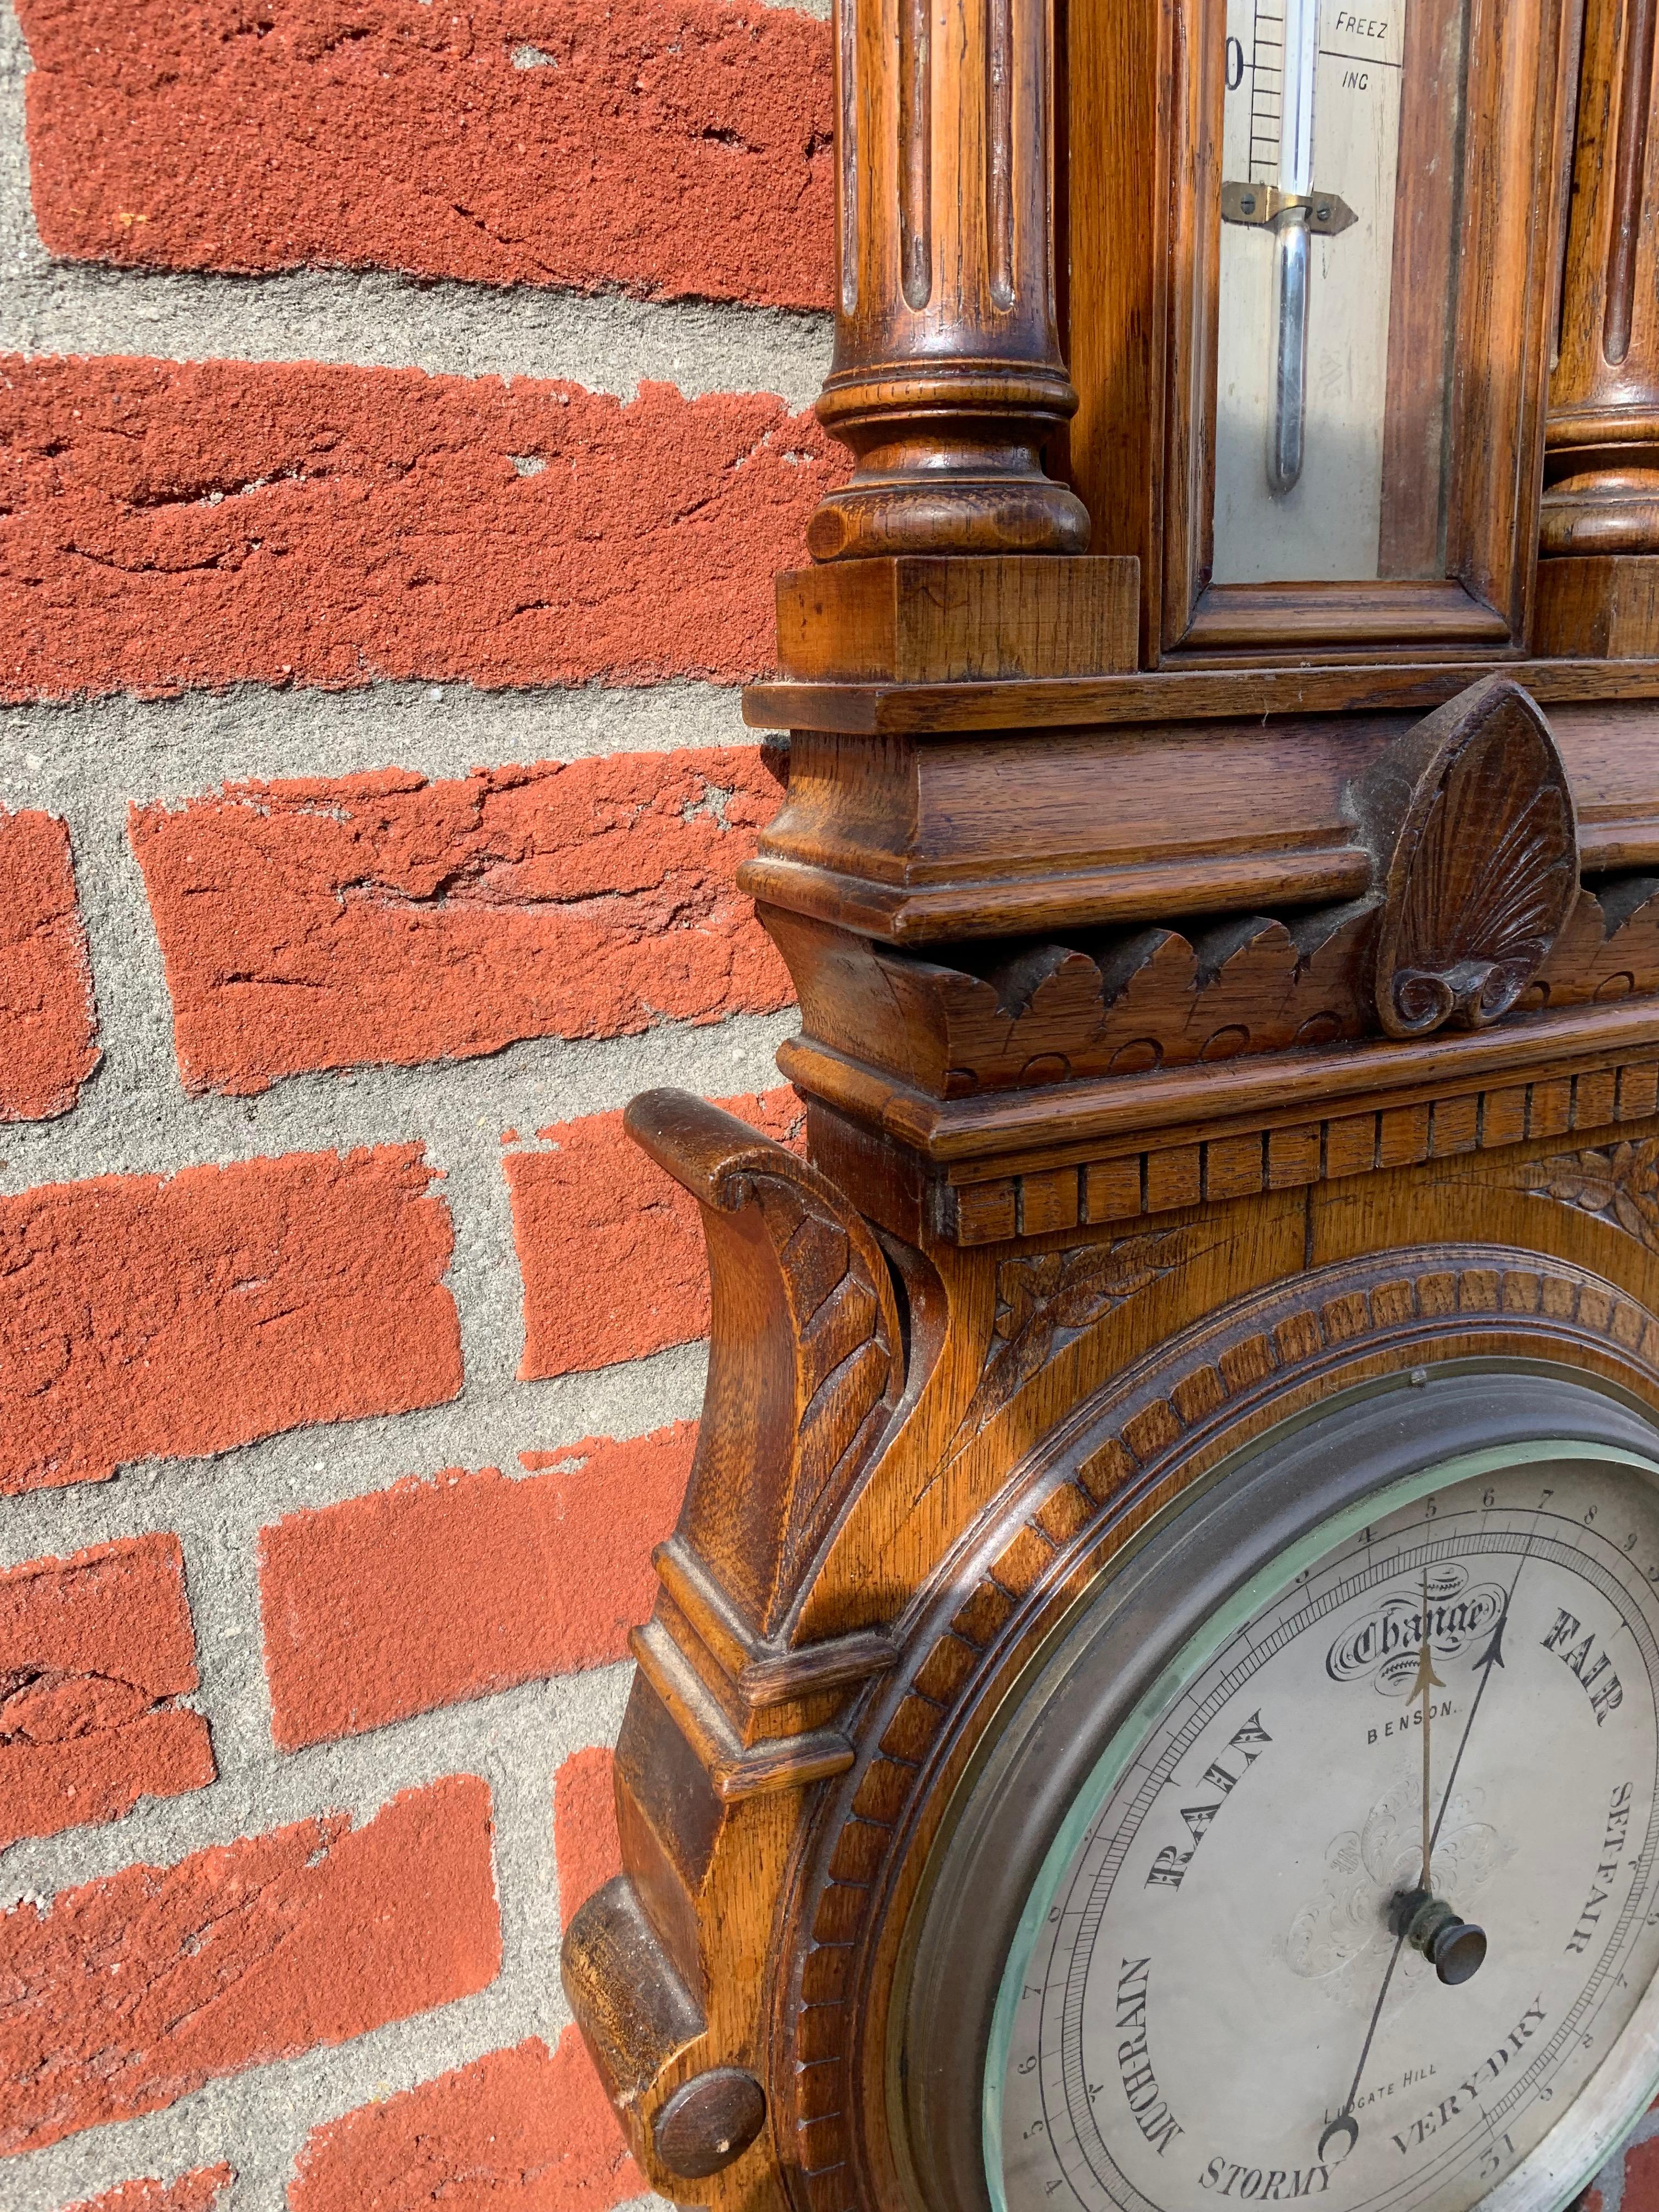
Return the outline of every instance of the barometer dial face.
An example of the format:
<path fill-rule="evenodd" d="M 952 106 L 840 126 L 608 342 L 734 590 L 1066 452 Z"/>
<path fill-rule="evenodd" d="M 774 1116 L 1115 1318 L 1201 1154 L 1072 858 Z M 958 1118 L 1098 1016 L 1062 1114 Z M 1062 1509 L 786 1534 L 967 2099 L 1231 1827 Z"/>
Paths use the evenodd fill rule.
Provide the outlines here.
<path fill-rule="evenodd" d="M 1011 2212 L 1077 2203 L 1093 2212 L 1204 2212 L 1222 2205 L 1315 2203 L 1348 2212 L 1459 2212 L 1476 2203 L 1557 2203 L 1605 2154 L 1659 2074 L 1650 1984 L 1659 1961 L 1659 1492 L 1645 1469 L 1606 1462 L 1528 1461 L 1434 1487 L 1363 1523 L 1356 1510 L 1260 1575 L 1185 1652 L 1109 1743 L 1055 1838 L 1026 1906 L 995 2009 L 985 2087 L 985 2142 L 993 2199 Z M 1423 1942 L 1434 1916 L 1455 1936 L 1443 1979 Z"/>

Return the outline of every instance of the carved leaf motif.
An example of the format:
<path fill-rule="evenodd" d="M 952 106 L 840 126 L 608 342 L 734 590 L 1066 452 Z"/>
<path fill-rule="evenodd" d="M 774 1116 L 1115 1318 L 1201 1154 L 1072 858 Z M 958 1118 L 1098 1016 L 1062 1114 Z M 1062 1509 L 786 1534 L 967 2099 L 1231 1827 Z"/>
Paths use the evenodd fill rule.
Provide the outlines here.
<path fill-rule="evenodd" d="M 799 1471 L 781 1541 L 782 1580 L 793 1583 L 823 1534 L 842 1495 L 850 1463 L 855 1472 L 873 1421 L 884 1414 L 898 1352 L 868 1252 L 854 1243 L 845 1224 L 811 1204 L 811 1194 L 779 1179 L 757 1176 L 751 1178 L 779 1247 L 779 1261 L 793 1312 L 802 1402 L 798 1418 Z"/>
<path fill-rule="evenodd" d="M 637 1143 L 698 1200 L 710 1265 L 712 1316 L 708 1376 L 697 1449 L 678 1532 L 746 1623 L 767 1638 L 781 1632 L 815 1556 L 891 1416 L 904 1383 L 904 1359 L 897 1305 L 884 1255 L 868 1224 L 843 1193 L 817 1169 L 721 1109 L 690 1094 L 666 1090 L 641 1094 L 627 1109 L 626 1125 Z"/>
<path fill-rule="evenodd" d="M 1133 1295 L 1170 1274 L 1184 1255 L 1181 1231 L 1168 1230 L 1003 1261 L 997 1273 L 997 1312 L 992 1346 L 980 1383 L 952 1441 L 957 1450 L 971 1441 L 1029 1381 L 1082 1332 Z"/>
<path fill-rule="evenodd" d="M 1377 1012 L 1386 1031 L 1399 1037 L 1422 1036 L 1452 1020 L 1473 1028 L 1486 1027 L 1513 1007 L 1547 957 L 1571 911 L 1577 890 L 1577 840 L 1570 791 L 1553 737 L 1536 704 L 1510 679 L 1493 677 L 1473 687 L 1402 738 L 1368 779 L 1369 811 L 1389 854 L 1377 969 Z"/>
<path fill-rule="evenodd" d="M 1530 1195 L 1550 1198 L 1609 1221 L 1643 1244 L 1650 1252 L 1659 1253 L 1659 1139 L 1649 1138 L 1530 1163 L 1522 1170 Z"/>

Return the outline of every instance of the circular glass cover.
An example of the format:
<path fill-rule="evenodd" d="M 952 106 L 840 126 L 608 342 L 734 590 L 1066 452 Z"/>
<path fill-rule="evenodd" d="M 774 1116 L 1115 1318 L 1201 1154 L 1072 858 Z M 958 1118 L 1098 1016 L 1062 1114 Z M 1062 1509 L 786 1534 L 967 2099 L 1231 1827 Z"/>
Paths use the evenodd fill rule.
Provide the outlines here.
<path fill-rule="evenodd" d="M 1027 1903 L 996 2008 L 986 2078 L 985 2142 L 993 2200 L 1010 2212 L 1071 2203 L 1145 2212 L 1317 2201 L 1346 2212 L 1458 2212 L 1487 2197 L 1509 2206 L 1556 2203 L 1585 2179 L 1651 2091 L 1659 2057 L 1651 1981 L 1659 1965 L 1659 1496 L 1651 1471 L 1615 1452 L 1591 1461 L 1539 1445 L 1441 1468 L 1327 1526 L 1252 1582 L 1177 1661 L 1109 1744 L 1056 1838 Z"/>

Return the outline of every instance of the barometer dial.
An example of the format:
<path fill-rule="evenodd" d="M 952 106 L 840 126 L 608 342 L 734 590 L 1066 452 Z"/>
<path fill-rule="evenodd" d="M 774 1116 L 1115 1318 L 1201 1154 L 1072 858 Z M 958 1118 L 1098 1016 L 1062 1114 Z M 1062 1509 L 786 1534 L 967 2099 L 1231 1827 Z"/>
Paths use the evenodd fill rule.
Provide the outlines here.
<path fill-rule="evenodd" d="M 1211 1621 L 1109 1743 L 1059 1827 L 1026 1902 L 995 2008 L 985 2084 L 985 2152 L 993 2200 L 1013 2212 L 1074 2203 L 1094 2212 L 1204 2212 L 1224 2204 L 1326 2204 L 1342 2212 L 1461 2212 L 1481 2200 L 1559 2203 L 1639 2106 L 1659 2067 L 1649 1985 L 1659 1966 L 1659 1496 L 1646 1469 L 1616 1459 L 1565 1463 L 1534 1454 L 1450 1481 L 1431 1479 L 1389 1511 L 1355 1510 L 1268 1565 Z"/>

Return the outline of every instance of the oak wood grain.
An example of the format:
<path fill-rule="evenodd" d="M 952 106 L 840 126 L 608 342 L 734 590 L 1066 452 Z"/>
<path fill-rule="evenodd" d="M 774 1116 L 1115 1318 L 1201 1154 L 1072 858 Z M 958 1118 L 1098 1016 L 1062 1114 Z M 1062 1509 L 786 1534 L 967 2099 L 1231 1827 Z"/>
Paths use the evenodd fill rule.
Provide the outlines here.
<path fill-rule="evenodd" d="M 1656 203 L 1654 106 L 1656 9 L 1652 0 L 1584 0 L 1571 162 L 1571 194 L 1563 262 L 1557 356 L 1551 386 L 1540 535 L 1545 556 L 1598 556 L 1659 554 L 1659 214 Z M 1596 617 L 1582 604 L 1585 594 L 1616 588 L 1607 569 L 1579 575 L 1575 592 L 1540 609 L 1549 635 L 1562 638 L 1561 649 L 1596 649 L 1576 641 L 1595 635 Z M 1659 619 L 1645 602 L 1638 611 L 1626 600 L 1620 643 L 1624 652 L 1651 651 L 1659 637 Z"/>
<path fill-rule="evenodd" d="M 1045 476 L 1041 448 L 1076 406 L 1058 341 L 1053 245 L 1054 69 L 1048 0 L 842 0 L 837 34 L 839 256 L 835 360 L 817 406 L 821 421 L 854 450 L 852 478 L 823 499 L 808 526 L 808 549 L 818 562 L 923 552 L 1079 554 L 1089 544 L 1089 515 L 1073 491 Z"/>
<path fill-rule="evenodd" d="M 884 679 L 905 684 L 1103 673 L 1137 666 L 1139 564 L 1131 556 L 1059 558 L 1026 555 L 847 560 L 780 574 L 775 582 L 779 663 L 790 677 L 811 681 Z"/>
<path fill-rule="evenodd" d="M 1379 574 L 1388 578 L 1434 578 L 1444 574 L 1444 513 L 1448 479 L 1452 320 L 1456 287 L 1457 120 L 1464 70 L 1464 10 L 1459 0 L 1413 0 L 1406 14 L 1395 228 L 1390 278 L 1387 383 L 1389 403 L 1384 417 L 1378 557 Z"/>

